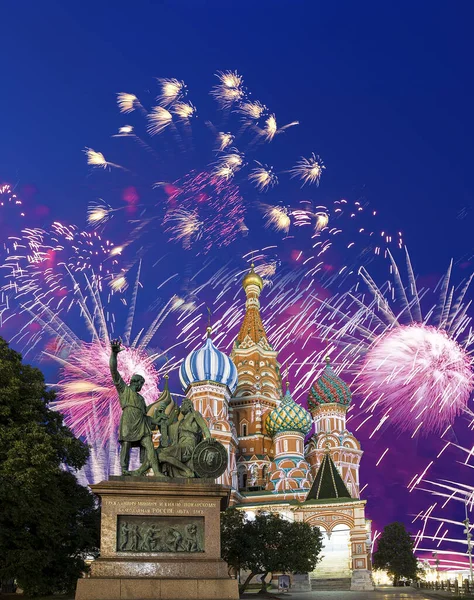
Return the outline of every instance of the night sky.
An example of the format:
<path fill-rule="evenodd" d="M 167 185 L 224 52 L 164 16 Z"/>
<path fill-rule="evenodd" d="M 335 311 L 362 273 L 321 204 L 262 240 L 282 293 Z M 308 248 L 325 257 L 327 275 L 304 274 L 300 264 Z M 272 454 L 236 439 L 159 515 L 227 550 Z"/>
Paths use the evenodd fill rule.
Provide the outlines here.
<path fill-rule="evenodd" d="M 298 118 L 300 126 L 284 134 L 286 141 L 278 146 L 279 158 L 285 163 L 314 151 L 322 156 L 327 167 L 316 195 L 322 205 L 337 197 L 365 198 L 377 208 L 391 231 L 402 231 L 418 274 L 428 282 L 436 281 L 454 258 L 460 280 L 473 269 L 474 192 L 471 173 L 474 162 L 474 85 L 472 73 L 472 2 L 369 2 L 270 1 L 237 2 L 199 1 L 76 2 L 19 0 L 0 9 L 2 52 L 0 60 L 3 87 L 0 96 L 0 180 L 16 184 L 30 216 L 35 213 L 35 224 L 43 225 L 57 219 L 84 226 L 87 204 L 101 195 L 113 203 L 113 190 L 97 186 L 82 152 L 85 146 L 114 153 L 110 136 L 124 121 L 116 109 L 116 92 L 129 91 L 139 95 L 153 85 L 153 77 L 174 77 L 185 80 L 193 96 L 203 97 L 214 84 L 214 72 L 237 69 L 256 96 L 276 113 L 283 124 Z M 370 451 L 371 440 L 362 440 L 369 459 L 362 463 L 362 481 L 369 481 L 368 516 L 375 517 L 377 528 L 396 518 L 411 522 L 405 513 L 414 514 L 431 502 L 421 491 L 407 512 L 408 457 L 424 466 L 430 457 L 429 440 L 420 444 L 397 437 L 399 450 L 387 457 L 384 470 L 373 468 L 380 449 Z M 452 455 L 437 476 L 451 475 L 463 456 Z M 0 219 L 4 233 L 12 225 Z M 384 448 L 384 440 L 373 441 Z"/>

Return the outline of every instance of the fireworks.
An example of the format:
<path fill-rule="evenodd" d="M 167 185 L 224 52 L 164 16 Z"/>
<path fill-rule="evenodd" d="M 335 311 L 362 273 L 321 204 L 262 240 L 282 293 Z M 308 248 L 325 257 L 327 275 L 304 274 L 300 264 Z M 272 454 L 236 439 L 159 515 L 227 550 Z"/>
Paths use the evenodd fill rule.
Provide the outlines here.
<path fill-rule="evenodd" d="M 84 151 L 87 157 L 87 164 L 96 167 L 106 169 L 112 167 L 121 169 L 126 170 L 125 168 L 118 164 L 107 161 L 102 153 L 96 151 L 91 148 L 86 148 Z"/>
<path fill-rule="evenodd" d="M 249 179 L 256 187 L 259 191 L 265 191 L 274 186 L 278 183 L 278 178 L 274 172 L 272 167 L 257 162 L 258 166 L 253 169 L 249 177 Z"/>
<path fill-rule="evenodd" d="M 117 103 L 119 107 L 120 112 L 125 114 L 130 113 L 134 111 L 138 100 L 136 96 L 132 94 L 126 93 L 117 93 Z"/>
<path fill-rule="evenodd" d="M 217 136 L 217 138 L 218 150 L 222 152 L 232 145 L 233 142 L 235 138 L 235 136 L 228 132 L 219 132 Z"/>
<path fill-rule="evenodd" d="M 0 185 L 0 208 L 13 205 L 19 208 L 21 218 L 25 216 L 23 208 L 23 203 L 21 199 L 17 195 L 14 191 L 10 184 L 5 183 Z"/>
<path fill-rule="evenodd" d="M 275 136 L 289 128 L 299 124 L 299 122 L 297 121 L 292 122 L 278 129 L 278 127 L 275 115 L 271 113 L 265 121 L 264 127 L 261 132 L 261 134 L 265 139 L 267 141 L 272 141 Z"/>
<path fill-rule="evenodd" d="M 328 224 L 329 222 L 329 215 L 325 212 L 319 212 L 315 214 L 316 220 L 315 231 L 318 232 L 325 228 Z"/>
<path fill-rule="evenodd" d="M 467 279 L 456 299 L 453 288 L 448 293 L 451 268 L 442 279 L 440 296 L 437 306 L 423 319 L 420 298 L 408 253 L 406 257 L 409 285 L 407 292 L 396 264 L 389 252 L 395 286 L 388 286 L 389 294 L 396 293 L 396 300 L 400 305 L 398 310 L 391 306 L 390 297 L 379 288 L 364 268 L 360 268 L 360 274 L 374 300 L 368 303 L 358 294 L 350 293 L 337 300 L 328 301 L 326 307 L 333 322 L 321 325 L 323 335 L 334 343 L 345 345 L 344 354 L 353 366 L 363 358 L 357 380 L 358 391 L 364 399 L 360 406 L 367 405 L 371 414 L 376 407 L 383 415 L 381 422 L 389 421 L 402 430 L 418 433 L 440 432 L 453 423 L 454 418 L 464 410 L 474 385 L 472 362 L 468 349 L 474 340 L 471 333 L 463 337 L 471 320 L 466 314 L 464 299 L 472 278 Z"/>
<path fill-rule="evenodd" d="M 87 212 L 87 220 L 90 226 L 96 227 L 103 224 L 109 220 L 113 211 L 112 207 L 102 202 L 94 202 L 89 205 Z"/>
<path fill-rule="evenodd" d="M 183 102 L 179 102 L 173 105 L 173 113 L 177 115 L 181 120 L 185 121 L 189 119 L 196 114 L 196 110 L 195 106 L 191 103 Z"/>
<path fill-rule="evenodd" d="M 380 395 L 379 406 L 382 411 L 388 411 L 393 422 L 404 428 L 413 428 L 422 423 L 424 433 L 433 432 L 439 433 L 459 415 L 466 406 L 474 385 L 474 376 L 470 359 L 464 348 L 449 336 L 445 331 L 422 324 L 415 324 L 408 326 L 399 326 L 380 336 L 367 353 L 363 363 L 360 381 L 362 394 L 375 398 Z"/>
<path fill-rule="evenodd" d="M 65 416 L 65 420 L 77 436 L 87 437 L 91 414 L 94 414 L 102 425 L 102 431 L 97 432 L 102 443 L 115 436 L 122 410 L 118 401 L 115 387 L 112 383 L 109 368 L 110 344 L 108 339 L 104 340 L 99 339 L 92 342 L 81 342 L 71 349 L 67 361 L 54 357 L 62 363 L 58 385 L 58 400 L 54 407 Z M 158 372 L 148 354 L 144 349 L 125 347 L 120 354 L 120 373 L 127 383 L 134 373 L 144 376 L 145 382 L 141 392 L 147 404 L 156 400 L 159 394 L 157 387 Z"/>
<path fill-rule="evenodd" d="M 109 256 L 114 244 L 96 232 L 83 231 L 77 227 L 54 222 L 49 230 L 37 228 L 24 229 L 19 236 L 13 236 L 8 239 L 7 252 L 2 269 L 6 282 L 2 287 L 2 292 L 20 299 L 23 306 L 28 309 L 39 301 L 56 310 L 70 303 L 70 294 L 74 285 L 70 275 L 82 272 L 92 274 L 100 281 L 110 276 L 116 267 L 117 261 Z"/>
<path fill-rule="evenodd" d="M 163 78 L 159 78 L 158 81 L 161 87 L 161 92 L 157 97 L 157 101 L 164 106 L 168 106 L 182 99 L 186 94 L 186 87 L 185 83 L 174 78 L 169 79 Z"/>
<path fill-rule="evenodd" d="M 245 91 L 243 87 L 243 79 L 237 72 L 227 71 L 222 72 L 218 72 L 216 76 L 219 80 L 219 84 L 214 87 L 211 93 L 223 109 L 227 109 L 231 108 L 245 97 Z"/>
<path fill-rule="evenodd" d="M 200 242 L 203 252 L 207 253 L 215 245 L 219 247 L 231 244 L 237 237 L 244 226 L 244 208 L 243 201 L 238 188 L 231 182 L 221 177 L 206 173 L 191 173 L 181 180 L 176 181 L 171 187 L 171 191 L 168 197 L 168 210 L 165 217 L 165 231 L 169 232 L 174 240 L 181 242 L 184 248 L 188 248 L 195 242 Z"/>
<path fill-rule="evenodd" d="M 291 223 L 290 212 L 287 207 L 266 205 L 264 204 L 262 207 L 264 211 L 265 217 L 265 227 L 269 228 L 273 228 L 277 231 L 283 231 L 284 233 L 288 233 Z"/>
<path fill-rule="evenodd" d="M 149 123 L 147 129 L 148 133 L 152 136 L 162 133 L 172 122 L 172 114 L 166 109 L 160 106 L 156 106 L 151 111 L 148 116 Z"/>
<path fill-rule="evenodd" d="M 322 170 L 326 168 L 319 156 L 315 156 L 314 152 L 310 158 L 303 157 L 299 160 L 294 168 L 290 170 L 291 176 L 293 177 L 297 177 L 303 182 L 302 186 L 306 185 L 307 183 L 319 185 L 320 179 L 322 174 Z"/>
<path fill-rule="evenodd" d="M 237 111 L 239 113 L 248 119 L 252 121 L 257 121 L 264 115 L 267 110 L 267 107 L 258 101 L 246 101 L 241 103 Z"/>
<path fill-rule="evenodd" d="M 114 138 L 131 138 L 147 152 L 146 163 L 152 157 L 157 159 L 153 189 L 166 192 L 147 204 L 147 194 L 142 194 L 140 218 L 131 220 L 134 225 L 127 239 L 120 246 L 133 255 L 132 245 L 140 240 L 140 250 L 158 243 L 157 225 L 161 224 L 164 233 L 171 233 L 172 224 L 177 226 L 172 238 L 189 250 L 196 244 L 203 245 L 209 252 L 211 245 L 204 240 L 213 240 L 212 244 L 221 248 L 249 232 L 243 220 L 254 202 L 248 182 L 252 184 L 257 193 L 269 193 L 279 182 L 276 169 L 258 160 L 258 155 L 249 159 L 248 154 L 258 153 L 263 141 L 272 142 L 277 135 L 296 125 L 297 120 L 279 127 L 275 114 L 248 92 L 241 75 L 234 70 L 217 72 L 217 83 L 211 90 L 219 109 L 213 120 L 201 121 L 195 118 L 198 109 L 188 96 L 187 84 L 176 78 L 158 78 L 159 89 L 155 106 L 146 109 L 134 94 L 120 93 L 117 97 L 120 113 L 127 114 L 139 108 L 141 116 L 145 118 L 145 133 L 150 139 L 144 139 L 143 125 L 127 123 L 120 127 Z M 240 197 L 237 223 L 227 223 L 234 213 L 235 203 L 226 216 L 225 206 L 216 207 L 227 198 L 222 188 L 208 185 L 207 196 L 212 189 L 218 193 L 213 202 L 207 202 L 215 209 L 214 213 L 204 210 L 199 200 L 187 200 L 185 205 L 170 205 L 169 198 L 175 195 L 168 190 L 195 172 L 207 173 L 208 179 L 222 180 L 223 186 L 232 182 L 233 198 Z M 88 223 L 95 227 L 105 225 L 120 208 L 114 208 L 102 200 L 89 206 Z M 86 148 L 87 162 L 99 171 L 125 167 L 108 161 L 102 152 Z M 196 142 L 200 139 L 208 139 L 210 130 L 214 136 L 207 153 Z M 323 219 L 314 215 L 309 218 L 315 225 L 316 233 L 324 228 Z M 305 183 L 318 183 L 321 173 L 316 177 L 314 163 L 311 174 L 306 175 Z M 205 136 L 195 137 L 201 123 L 206 125 Z M 288 217 L 297 220 L 297 213 L 290 208 Z M 284 167 L 277 173 L 288 174 L 293 172 Z M 136 263 L 132 255 L 125 269 Z M 145 236 L 153 237 L 152 243 L 146 243 Z M 176 172 L 182 164 L 182 173 Z M 221 126 L 225 122 L 225 131 Z"/>

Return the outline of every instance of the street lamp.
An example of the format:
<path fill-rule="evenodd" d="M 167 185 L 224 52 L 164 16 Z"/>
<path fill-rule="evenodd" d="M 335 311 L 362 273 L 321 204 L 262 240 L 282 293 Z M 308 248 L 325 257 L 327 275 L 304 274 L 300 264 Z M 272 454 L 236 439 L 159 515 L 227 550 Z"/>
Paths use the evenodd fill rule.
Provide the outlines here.
<path fill-rule="evenodd" d="M 463 533 L 467 534 L 466 535 L 467 545 L 467 549 L 469 560 L 469 570 L 470 574 L 469 579 L 471 585 L 473 582 L 473 576 L 472 553 L 472 542 L 471 544 L 472 535 L 470 529 L 470 522 L 468 517 L 467 506 L 467 497 L 465 503 L 465 509 L 466 519 L 462 522 L 465 526 Z"/>

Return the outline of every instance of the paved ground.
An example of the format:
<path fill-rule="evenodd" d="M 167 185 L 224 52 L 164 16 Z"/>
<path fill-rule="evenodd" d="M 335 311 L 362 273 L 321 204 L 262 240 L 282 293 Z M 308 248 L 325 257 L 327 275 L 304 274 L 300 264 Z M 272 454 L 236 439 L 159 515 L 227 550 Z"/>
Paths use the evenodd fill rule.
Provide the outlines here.
<path fill-rule="evenodd" d="M 439 592 L 428 590 L 419 590 L 408 587 L 378 587 L 375 591 L 371 592 L 339 591 L 320 591 L 279 594 L 275 594 L 275 597 L 282 600 L 431 600 L 445 598 L 455 599 L 454 594 Z M 248 597 L 254 596 L 249 594 Z M 253 597 L 258 598 L 258 596 Z"/>

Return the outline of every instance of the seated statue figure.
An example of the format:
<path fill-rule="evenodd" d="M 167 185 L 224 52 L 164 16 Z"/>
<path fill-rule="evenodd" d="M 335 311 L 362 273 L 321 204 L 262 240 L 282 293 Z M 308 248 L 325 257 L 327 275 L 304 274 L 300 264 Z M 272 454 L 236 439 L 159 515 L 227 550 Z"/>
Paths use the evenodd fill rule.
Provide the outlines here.
<path fill-rule="evenodd" d="M 185 477 L 189 478 L 195 476 L 192 463 L 193 452 L 199 442 L 204 439 L 208 439 L 210 443 L 215 443 L 211 435 L 206 422 L 202 415 L 197 411 L 195 411 L 192 401 L 185 398 L 181 405 L 178 419 L 169 426 L 169 445 L 158 448 L 158 458 L 162 472 L 166 472 L 167 475 L 173 477 Z"/>

